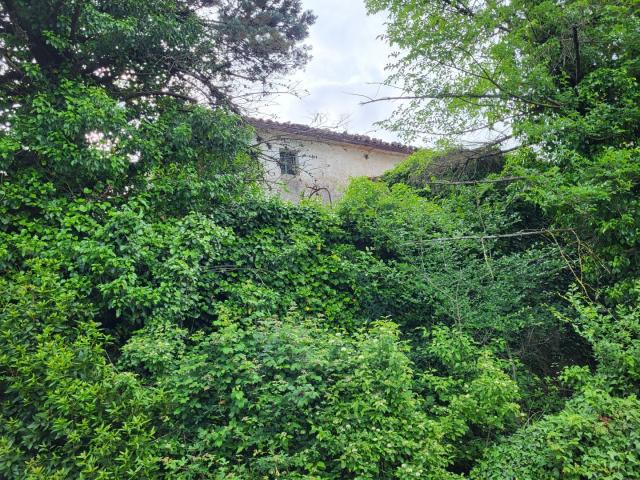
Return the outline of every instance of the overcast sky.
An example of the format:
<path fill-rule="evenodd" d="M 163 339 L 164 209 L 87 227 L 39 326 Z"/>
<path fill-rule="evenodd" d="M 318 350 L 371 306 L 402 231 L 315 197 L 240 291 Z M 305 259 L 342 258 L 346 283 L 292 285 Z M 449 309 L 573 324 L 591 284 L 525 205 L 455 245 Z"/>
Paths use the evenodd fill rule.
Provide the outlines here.
<path fill-rule="evenodd" d="M 384 102 L 363 106 L 359 103 L 363 100 L 352 94 L 376 96 L 379 87 L 371 84 L 383 81 L 386 76 L 384 68 L 389 61 L 390 49 L 378 36 L 384 33 L 384 16 L 367 16 L 363 0 L 302 0 L 305 7 L 314 11 L 317 16 L 316 24 L 311 27 L 308 43 L 312 48 L 312 59 L 304 71 L 294 74 L 292 78 L 306 94 L 300 99 L 284 94 L 273 99 L 273 104 L 262 110 L 276 120 L 310 124 L 318 113 L 325 116 L 324 124 L 329 127 L 340 123 L 340 130 L 347 130 L 351 133 L 365 134 L 388 140 L 396 140 L 396 135 L 377 128 L 372 124 L 389 117 L 393 105 Z"/>

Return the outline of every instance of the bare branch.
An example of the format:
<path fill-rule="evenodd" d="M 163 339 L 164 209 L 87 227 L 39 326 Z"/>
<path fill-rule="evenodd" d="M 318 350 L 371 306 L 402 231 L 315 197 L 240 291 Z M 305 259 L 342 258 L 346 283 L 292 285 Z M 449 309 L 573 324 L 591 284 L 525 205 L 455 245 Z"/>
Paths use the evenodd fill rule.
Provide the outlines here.
<path fill-rule="evenodd" d="M 77 41 L 76 40 L 78 29 L 80 17 L 85 0 L 77 0 L 73 13 L 70 30 L 70 37 L 73 42 Z"/>
<path fill-rule="evenodd" d="M 435 93 L 430 95 L 428 94 L 411 96 L 390 96 L 378 98 L 372 98 L 362 94 L 353 94 L 368 99 L 360 103 L 364 105 L 385 101 L 404 100 L 438 99 L 463 99 L 467 98 L 478 99 L 496 99 L 505 100 L 509 98 L 507 95 L 487 94 L 483 94 L 463 93 L 459 94 L 445 93 Z"/>
<path fill-rule="evenodd" d="M 197 99 L 190 97 L 186 95 L 172 92 L 164 91 L 139 91 L 141 92 L 136 92 L 125 94 L 123 99 L 126 101 L 142 97 L 160 97 L 164 96 L 171 97 L 195 103 L 198 103 Z"/>
<path fill-rule="evenodd" d="M 580 82 L 582 74 L 581 71 L 581 56 L 579 38 L 578 32 L 578 28 L 575 24 L 572 28 L 572 33 L 575 55 L 575 86 Z"/>
<path fill-rule="evenodd" d="M 408 242 L 412 244 L 427 243 L 434 243 L 454 241 L 474 240 L 478 240 L 482 241 L 486 240 L 510 238 L 517 238 L 522 237 L 551 235 L 555 233 L 570 232 L 574 231 L 571 229 L 547 229 L 543 230 L 528 231 L 526 230 L 507 234 L 485 235 L 474 235 L 454 237 L 446 237 L 427 239 L 422 240 L 418 242 Z"/>
<path fill-rule="evenodd" d="M 443 3 L 453 9 L 454 12 L 464 16 L 471 17 L 469 18 L 475 17 L 475 13 L 468 7 L 458 0 L 443 0 Z M 510 33 L 510 30 L 506 27 L 502 25 L 496 25 L 496 28 L 501 31 L 506 33 Z"/>
<path fill-rule="evenodd" d="M 433 185 L 469 185 L 482 184 L 495 183 L 512 182 L 522 180 L 526 180 L 528 177 L 516 176 L 506 177 L 494 179 L 471 180 L 463 181 L 435 181 L 421 182 L 423 183 Z"/>

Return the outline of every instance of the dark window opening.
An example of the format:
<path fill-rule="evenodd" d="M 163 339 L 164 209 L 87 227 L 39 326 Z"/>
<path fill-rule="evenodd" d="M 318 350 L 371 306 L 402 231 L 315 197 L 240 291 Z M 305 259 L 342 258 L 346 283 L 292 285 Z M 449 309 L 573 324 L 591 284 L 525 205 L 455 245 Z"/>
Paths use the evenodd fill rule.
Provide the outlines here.
<path fill-rule="evenodd" d="M 298 175 L 298 157 L 297 152 L 292 151 L 287 149 L 281 149 L 279 155 L 279 163 L 281 174 L 288 175 Z"/>

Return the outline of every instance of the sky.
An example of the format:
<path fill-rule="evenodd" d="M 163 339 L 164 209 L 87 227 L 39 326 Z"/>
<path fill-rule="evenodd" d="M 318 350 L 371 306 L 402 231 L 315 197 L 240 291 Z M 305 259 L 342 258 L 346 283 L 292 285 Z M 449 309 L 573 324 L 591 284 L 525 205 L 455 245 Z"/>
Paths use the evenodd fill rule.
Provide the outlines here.
<path fill-rule="evenodd" d="M 389 118 L 394 106 L 386 101 L 362 106 L 363 98 L 354 94 L 363 94 L 371 97 L 380 96 L 380 84 L 386 77 L 385 66 L 389 61 L 391 50 L 378 36 L 385 32 L 384 17 L 380 15 L 372 16 L 367 15 L 363 0 L 303 0 L 303 5 L 317 15 L 316 23 L 311 28 L 307 42 L 312 48 L 311 53 L 313 57 L 304 70 L 291 75 L 289 79 L 305 92 L 299 98 L 289 95 L 279 95 L 271 99 L 271 105 L 262 108 L 264 115 L 276 120 L 330 127 L 338 126 L 338 130 L 367 135 L 389 141 L 397 140 L 397 135 L 374 126 L 375 122 Z M 319 115 L 323 118 L 319 124 L 313 120 Z"/>

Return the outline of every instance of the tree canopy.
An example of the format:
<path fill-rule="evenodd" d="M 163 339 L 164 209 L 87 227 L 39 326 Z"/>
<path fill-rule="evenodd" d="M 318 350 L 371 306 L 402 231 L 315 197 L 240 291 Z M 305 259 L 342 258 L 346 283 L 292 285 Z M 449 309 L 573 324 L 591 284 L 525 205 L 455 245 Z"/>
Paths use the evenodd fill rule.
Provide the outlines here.
<path fill-rule="evenodd" d="M 371 12 L 385 10 L 389 15 L 387 40 L 399 50 L 388 83 L 400 88 L 408 103 L 399 109 L 392 125 L 412 137 L 438 132 L 450 135 L 504 123 L 514 126 L 514 134 L 526 142 L 542 142 L 554 147 L 570 143 L 573 150 L 590 151 L 608 145 L 637 145 L 638 129 L 638 85 L 640 49 L 638 7 L 635 1 L 584 0 L 568 1 L 488 1 L 442 0 L 423 2 L 408 0 L 366 0 Z"/>
<path fill-rule="evenodd" d="M 240 1 L 236 0 L 205 1 L 173 0 L 144 2 L 132 1 L 43 0 L 37 1 L 6 0 L 0 3 L 0 30 L 4 71 L 0 82 L 5 98 L 30 93 L 39 80 L 57 83 L 62 78 L 79 79 L 104 88 L 115 98 L 129 102 L 140 97 L 171 96 L 196 99 L 214 105 L 230 106 L 233 93 L 229 88 L 231 82 L 243 81 L 268 83 L 274 76 L 302 66 L 308 59 L 307 49 L 299 43 L 308 36 L 308 28 L 314 21 L 314 15 L 303 9 L 299 0 Z"/>

